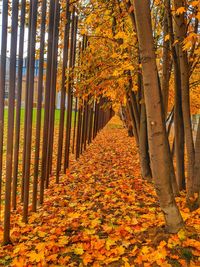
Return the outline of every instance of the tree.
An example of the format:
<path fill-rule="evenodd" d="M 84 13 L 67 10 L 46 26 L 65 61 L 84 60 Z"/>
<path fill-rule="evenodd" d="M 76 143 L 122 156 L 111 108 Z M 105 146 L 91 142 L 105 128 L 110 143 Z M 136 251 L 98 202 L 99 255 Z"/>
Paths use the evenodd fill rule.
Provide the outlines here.
<path fill-rule="evenodd" d="M 171 167 L 172 163 L 166 131 L 163 118 L 162 109 L 160 89 L 157 72 L 156 59 L 152 31 L 150 9 L 150 4 L 149 0 L 139 1 L 133 1 L 138 37 L 142 69 L 144 89 L 144 94 L 147 114 L 148 136 L 150 151 L 150 155 L 151 163 L 156 190 L 160 201 L 161 208 L 164 214 L 167 228 L 169 232 L 177 232 L 183 225 L 183 220 L 177 207 L 173 193 L 171 182 Z"/>

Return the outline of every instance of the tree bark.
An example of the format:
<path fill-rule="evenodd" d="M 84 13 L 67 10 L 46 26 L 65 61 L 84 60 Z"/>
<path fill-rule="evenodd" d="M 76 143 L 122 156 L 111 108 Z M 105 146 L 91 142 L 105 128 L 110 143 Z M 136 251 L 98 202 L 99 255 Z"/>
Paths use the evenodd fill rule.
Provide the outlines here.
<path fill-rule="evenodd" d="M 132 125 L 133 133 L 136 141 L 136 145 L 139 146 L 139 138 L 136 126 L 136 123 L 133 110 L 132 107 L 128 93 L 126 93 L 127 103 L 127 105 L 130 117 L 131 117 Z"/>
<path fill-rule="evenodd" d="M 176 46 L 177 48 L 180 67 L 181 86 L 182 102 L 183 119 L 184 125 L 185 140 L 186 144 L 188 164 L 187 169 L 187 185 L 186 183 L 187 191 L 187 196 L 188 198 L 193 195 L 194 189 L 194 174 L 195 154 L 193 137 L 192 132 L 191 118 L 190 105 L 189 79 L 189 67 L 187 55 L 187 52 L 183 50 L 183 41 L 186 36 L 187 32 L 187 23 L 185 20 L 185 14 L 178 14 L 176 13 L 174 18 L 175 20 L 175 35 L 178 42 Z M 185 1 L 181 0 L 174 0 L 175 12 L 179 8 L 185 6 Z"/>
<path fill-rule="evenodd" d="M 141 106 L 140 123 L 139 142 L 139 150 L 140 160 L 141 172 L 143 179 L 145 179 L 149 181 L 152 179 L 152 174 L 150 165 L 149 148 L 148 144 L 147 127 L 146 112 L 145 103 L 142 103 Z"/>
<path fill-rule="evenodd" d="M 174 68 L 174 80 L 175 102 L 175 113 L 174 118 L 175 142 L 175 147 L 176 169 L 176 176 L 179 189 L 180 190 L 185 189 L 185 175 L 184 154 L 184 127 L 183 123 L 182 102 L 181 84 L 180 69 L 176 50 L 173 44 L 174 44 L 174 35 L 172 19 L 171 10 L 171 2 L 170 0 L 166 0 L 166 6 L 168 14 L 168 26 L 170 37 L 171 48 Z"/>
<path fill-rule="evenodd" d="M 153 40 L 149 0 L 137 1 L 139 0 L 133 0 L 134 6 L 140 53 L 141 59 L 143 79 L 144 93 L 147 114 L 148 136 L 149 143 L 151 164 L 156 190 L 160 203 L 161 208 L 164 214 L 167 230 L 172 233 L 177 233 L 183 225 L 183 221 L 175 200 L 172 188 L 171 179 L 172 162 L 165 124 L 163 119 L 161 98 L 160 94 L 160 90 L 157 72 L 156 59 Z"/>
<path fill-rule="evenodd" d="M 194 188 L 194 192 L 199 192 L 200 188 L 200 117 L 199 119 L 197 133 L 196 137 L 195 148 L 195 175 Z"/>
<path fill-rule="evenodd" d="M 169 40 L 164 40 L 163 43 L 163 67 L 162 72 L 161 89 L 163 102 L 163 106 L 165 114 L 165 118 L 167 116 L 168 108 L 169 89 L 169 84 L 171 72 L 171 65 L 170 48 L 170 44 Z M 164 39 L 168 32 L 169 32 L 167 10 L 165 10 L 164 19 L 164 24 L 163 31 Z"/>

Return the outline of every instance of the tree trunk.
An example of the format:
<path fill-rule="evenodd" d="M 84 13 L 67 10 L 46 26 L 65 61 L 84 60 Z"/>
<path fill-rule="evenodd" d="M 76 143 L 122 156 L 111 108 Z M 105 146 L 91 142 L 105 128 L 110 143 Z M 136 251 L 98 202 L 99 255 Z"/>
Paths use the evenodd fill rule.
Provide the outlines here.
<path fill-rule="evenodd" d="M 199 192 L 200 188 L 200 117 L 199 119 L 197 133 L 196 137 L 195 148 L 195 175 L 194 188 L 194 192 Z"/>
<path fill-rule="evenodd" d="M 143 178 L 149 181 L 152 179 L 152 176 L 150 164 L 149 151 L 148 142 L 147 129 L 146 110 L 145 105 L 143 102 L 141 105 L 140 123 L 139 142 L 139 151 L 140 159 L 141 173 Z"/>
<path fill-rule="evenodd" d="M 170 45 L 169 40 L 164 40 L 163 43 L 163 68 L 162 72 L 161 89 L 163 102 L 163 106 L 165 114 L 165 118 L 167 116 L 168 108 L 169 89 L 169 83 L 171 71 L 171 64 L 170 49 Z M 164 19 L 164 27 L 163 31 L 164 39 L 168 32 L 169 32 L 168 27 L 168 23 L 167 10 L 165 10 Z"/>
<path fill-rule="evenodd" d="M 127 105 L 130 117 L 131 117 L 132 125 L 133 133 L 136 141 L 136 145 L 139 146 L 139 138 L 136 126 L 136 122 L 134 117 L 134 113 L 132 107 L 129 97 L 128 93 L 126 93 L 127 103 Z"/>
<path fill-rule="evenodd" d="M 192 131 L 191 119 L 190 106 L 189 80 L 189 67 L 187 55 L 187 52 L 183 50 L 183 41 L 186 36 L 187 32 L 187 23 L 185 20 L 185 14 L 178 14 L 176 13 L 174 18 L 175 20 L 175 35 L 178 42 L 176 46 L 177 46 L 178 55 L 180 67 L 181 86 L 182 100 L 182 106 L 183 116 L 184 128 L 185 138 L 187 153 L 188 166 L 187 167 L 187 197 L 193 196 L 194 188 L 194 173 L 195 155 L 193 138 Z M 175 12 L 179 8 L 185 6 L 185 1 L 181 0 L 174 0 Z"/>
<path fill-rule="evenodd" d="M 175 200 L 172 188 L 171 179 L 172 162 L 165 124 L 163 118 L 159 84 L 157 72 L 156 60 L 153 40 L 149 0 L 137 1 L 139 0 L 133 0 L 134 6 L 140 53 L 141 59 L 143 79 L 145 101 L 147 114 L 148 136 L 150 152 L 150 156 L 153 175 L 155 181 L 155 185 L 161 208 L 164 214 L 167 230 L 172 233 L 176 233 L 183 225 L 183 221 Z"/>
<path fill-rule="evenodd" d="M 170 0 L 166 0 L 166 4 L 168 15 L 168 26 L 170 37 L 172 55 L 174 66 L 174 80 L 175 102 L 175 114 L 174 118 L 175 126 L 174 124 L 175 136 L 175 146 L 176 168 L 176 176 L 179 189 L 180 190 L 185 189 L 185 175 L 184 154 L 184 127 L 183 123 L 182 104 L 181 100 L 182 96 L 181 91 L 181 84 L 180 69 L 176 50 L 173 44 L 174 44 L 174 36 L 172 19 L 171 10 L 171 4 Z"/>

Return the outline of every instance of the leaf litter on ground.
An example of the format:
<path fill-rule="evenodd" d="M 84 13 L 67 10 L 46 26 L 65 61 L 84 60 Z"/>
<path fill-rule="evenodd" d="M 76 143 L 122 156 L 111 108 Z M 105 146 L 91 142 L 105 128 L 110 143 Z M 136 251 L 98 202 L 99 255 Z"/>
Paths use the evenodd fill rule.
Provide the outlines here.
<path fill-rule="evenodd" d="M 66 175 L 61 176 L 61 183 L 57 185 L 51 182 L 50 188 L 46 190 L 44 206 L 40 207 L 37 213 L 31 213 L 27 225 L 22 222 L 19 208 L 17 212 L 12 215 L 12 227 L 11 234 L 12 244 L 5 247 L 0 247 L 0 266 L 30 267 L 35 266 L 41 267 L 46 266 L 95 266 L 109 266 L 113 267 L 124 266 L 150 266 L 200 266 L 200 209 L 190 212 L 186 205 L 184 192 L 176 199 L 187 227 L 176 234 L 170 235 L 165 232 L 163 215 L 162 215 L 153 185 L 141 179 L 139 161 L 136 145 L 134 139 L 127 136 L 127 131 L 123 127 L 118 117 L 114 117 L 110 123 L 100 132 L 95 140 L 88 148 L 77 162 L 73 162 Z M 0 236 L 4 228 L 0 227 Z"/>

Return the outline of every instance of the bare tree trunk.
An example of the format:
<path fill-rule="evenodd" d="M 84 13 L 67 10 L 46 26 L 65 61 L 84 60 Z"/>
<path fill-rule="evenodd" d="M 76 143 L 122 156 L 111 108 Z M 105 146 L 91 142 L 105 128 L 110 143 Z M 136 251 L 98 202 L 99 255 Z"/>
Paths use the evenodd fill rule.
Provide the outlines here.
<path fill-rule="evenodd" d="M 147 180 L 150 181 L 152 178 L 152 176 L 150 164 L 149 150 L 148 141 L 147 129 L 146 110 L 145 105 L 143 102 L 141 105 L 140 124 L 139 143 L 139 148 L 140 162 L 142 177 Z"/>
<path fill-rule="evenodd" d="M 170 48 L 170 44 L 169 40 L 164 40 L 163 43 L 163 68 L 162 72 L 161 89 L 163 102 L 163 106 L 165 114 L 165 118 L 167 116 L 168 108 L 169 89 L 169 83 L 171 71 L 172 63 L 171 65 Z M 169 33 L 167 10 L 165 10 L 164 18 L 164 22 L 163 33 L 164 37 Z"/>
<path fill-rule="evenodd" d="M 134 116 L 134 114 L 130 100 L 128 93 L 126 95 L 127 101 L 127 105 L 130 117 L 132 122 L 132 126 L 133 132 L 136 142 L 136 143 L 139 148 L 139 138 L 137 130 L 136 123 Z"/>
<path fill-rule="evenodd" d="M 176 40 L 178 40 L 177 46 L 178 54 L 180 65 L 180 70 L 182 97 L 182 107 L 183 115 L 184 129 L 186 145 L 187 153 L 188 164 L 187 169 L 187 197 L 189 197 L 193 194 L 194 190 L 194 173 L 195 155 L 194 144 L 192 132 L 191 118 L 190 107 L 190 103 L 189 80 L 189 67 L 187 55 L 187 52 L 183 50 L 183 41 L 186 36 L 187 32 L 187 23 L 185 20 L 184 14 L 179 14 L 175 13 L 175 32 Z M 175 12 L 179 8 L 185 6 L 185 1 L 181 0 L 174 0 Z"/>
<path fill-rule="evenodd" d="M 176 50 L 173 44 L 174 44 L 174 36 L 172 19 L 171 10 L 171 4 L 170 0 L 166 0 L 166 2 L 165 2 L 168 14 L 168 26 L 170 37 L 172 54 L 174 66 L 174 79 L 175 101 L 175 114 L 174 118 L 175 126 L 175 146 L 176 168 L 176 176 L 179 189 L 180 190 L 184 189 L 185 187 L 185 175 L 184 154 L 184 127 L 183 123 L 182 104 L 181 84 L 180 69 Z"/>
<path fill-rule="evenodd" d="M 183 119 L 182 112 L 181 97 L 181 93 L 179 85 L 177 85 L 178 82 L 177 71 L 174 72 L 175 78 L 175 121 L 175 147 L 176 167 L 176 174 L 178 186 L 179 190 L 185 189 L 185 174 L 184 155 L 184 132 Z"/>
<path fill-rule="evenodd" d="M 183 225 L 183 221 L 175 200 L 172 188 L 171 179 L 172 162 L 165 124 L 163 119 L 161 98 L 157 70 L 153 39 L 152 30 L 150 10 L 150 4 L 149 0 L 137 1 L 139 0 L 133 0 L 134 6 L 140 53 L 141 59 L 143 78 L 144 92 L 147 114 L 148 136 L 150 152 L 151 165 L 157 193 L 162 211 L 163 211 L 168 231 L 175 234 Z"/>
<path fill-rule="evenodd" d="M 194 188 L 194 192 L 199 192 L 200 188 L 200 117 L 199 119 L 197 133 L 196 137 L 195 148 L 195 175 Z"/>

